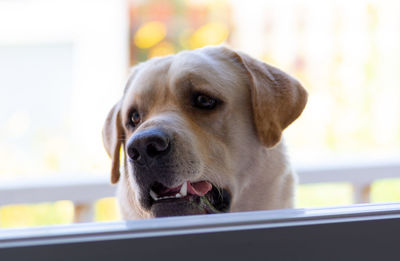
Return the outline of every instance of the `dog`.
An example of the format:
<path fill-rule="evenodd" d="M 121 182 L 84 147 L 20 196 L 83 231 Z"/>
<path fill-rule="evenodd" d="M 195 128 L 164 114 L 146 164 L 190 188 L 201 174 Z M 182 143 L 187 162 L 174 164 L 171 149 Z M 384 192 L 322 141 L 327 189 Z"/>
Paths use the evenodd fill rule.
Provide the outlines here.
<path fill-rule="evenodd" d="M 122 217 L 128 219 L 219 213 L 287 208 L 293 207 L 296 176 L 290 166 L 282 139 L 282 131 L 302 113 L 307 101 L 307 92 L 297 80 L 278 69 L 227 47 L 218 46 L 186 51 L 160 58 L 153 58 L 134 67 L 126 85 L 122 98 L 113 106 L 106 119 L 103 130 L 103 143 L 112 161 L 111 183 L 117 183 L 117 196 Z"/>

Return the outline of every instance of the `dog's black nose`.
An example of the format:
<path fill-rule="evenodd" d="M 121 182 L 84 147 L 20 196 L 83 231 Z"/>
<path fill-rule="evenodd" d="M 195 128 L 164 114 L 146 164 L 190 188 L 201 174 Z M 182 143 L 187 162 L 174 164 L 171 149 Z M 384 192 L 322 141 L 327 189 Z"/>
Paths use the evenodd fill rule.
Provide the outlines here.
<path fill-rule="evenodd" d="M 153 160 L 159 156 L 166 155 L 170 150 L 170 142 L 171 138 L 165 131 L 158 129 L 149 129 L 136 134 L 130 139 L 127 145 L 127 153 L 130 159 L 137 163 L 141 165 L 151 164 Z"/>

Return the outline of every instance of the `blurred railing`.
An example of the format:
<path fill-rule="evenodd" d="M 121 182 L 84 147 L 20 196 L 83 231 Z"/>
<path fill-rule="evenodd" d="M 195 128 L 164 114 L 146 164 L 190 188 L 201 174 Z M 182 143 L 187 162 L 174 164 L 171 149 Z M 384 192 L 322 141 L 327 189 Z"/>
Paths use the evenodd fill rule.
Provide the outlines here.
<path fill-rule="evenodd" d="M 98 177 L 74 176 L 66 178 L 37 178 L 34 180 L 27 179 L 10 182 L 3 182 L 0 186 L 0 205 L 27 204 L 43 202 L 52 202 L 60 200 L 71 200 L 74 204 L 74 222 L 87 222 L 93 220 L 94 206 L 95 202 L 102 198 L 115 196 L 115 186 L 110 185 L 108 177 Z M 391 162 L 369 163 L 334 164 L 336 165 L 325 164 L 318 166 L 297 166 L 296 170 L 299 176 L 299 184 L 348 182 L 353 185 L 353 203 L 368 203 L 370 200 L 370 188 L 372 183 L 378 180 L 392 178 L 400 178 L 400 161 L 393 161 Z"/>

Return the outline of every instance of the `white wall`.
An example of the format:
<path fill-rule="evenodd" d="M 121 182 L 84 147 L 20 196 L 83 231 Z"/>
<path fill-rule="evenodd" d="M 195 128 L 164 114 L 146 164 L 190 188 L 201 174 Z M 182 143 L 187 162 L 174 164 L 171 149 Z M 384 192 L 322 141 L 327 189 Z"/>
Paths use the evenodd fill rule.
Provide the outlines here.
<path fill-rule="evenodd" d="M 101 142 L 101 128 L 108 111 L 122 93 L 128 70 L 128 16 L 126 1 L 120 0 L 27 0 L 23 1 L 0 1 L 0 155 L 3 160 L 0 165 L 0 175 L 19 174 L 24 175 L 29 172 L 43 172 L 100 169 L 109 164 Z M 30 148 L 24 151 L 15 144 L 22 143 Z M 16 166 L 23 155 L 24 163 Z M 30 140 L 34 144 L 26 144 L 25 140 Z"/>

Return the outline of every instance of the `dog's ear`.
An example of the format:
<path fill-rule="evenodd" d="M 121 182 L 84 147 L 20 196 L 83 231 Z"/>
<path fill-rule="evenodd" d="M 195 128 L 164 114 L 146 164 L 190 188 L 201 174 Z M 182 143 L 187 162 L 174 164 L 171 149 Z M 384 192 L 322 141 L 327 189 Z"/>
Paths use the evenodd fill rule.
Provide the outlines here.
<path fill-rule="evenodd" d="M 120 172 L 119 168 L 120 162 L 120 150 L 123 143 L 124 137 L 124 132 L 121 123 L 121 119 L 120 112 L 121 102 L 118 102 L 111 110 L 108 115 L 105 122 L 102 133 L 104 146 L 108 154 L 112 159 L 111 182 L 113 184 L 117 183 L 120 177 Z"/>
<path fill-rule="evenodd" d="M 300 116 L 307 102 L 307 92 L 298 81 L 287 74 L 276 68 L 252 58 L 245 54 L 237 52 L 235 60 L 244 67 L 249 77 L 254 120 L 258 137 L 264 146 L 268 147 L 272 147 L 280 141 L 283 130 L 291 123 Z"/>

